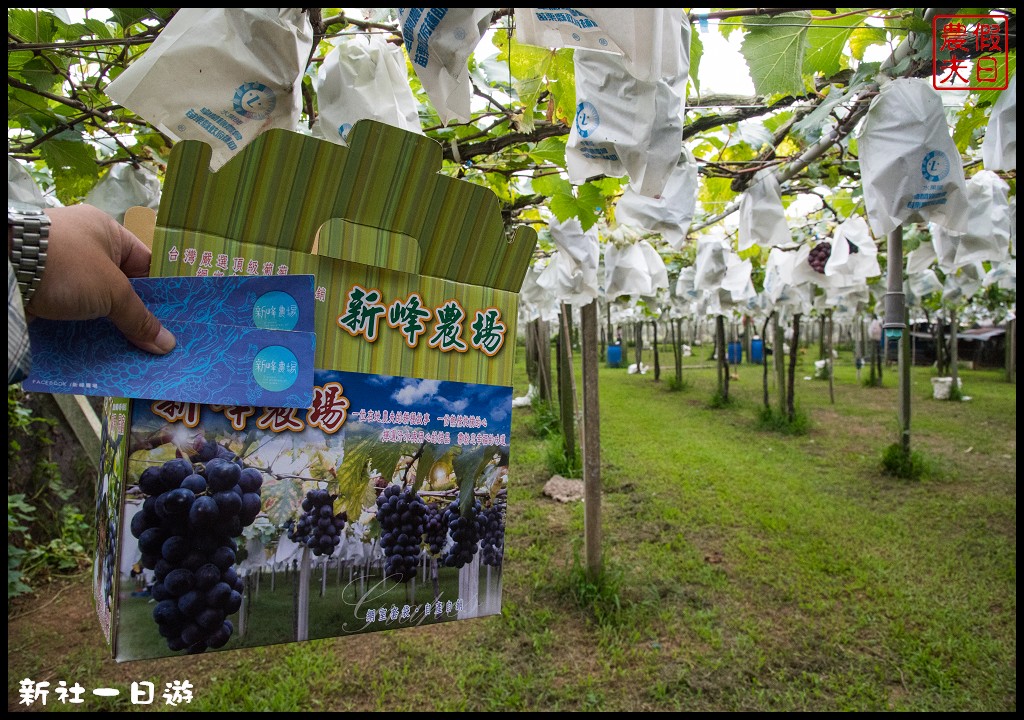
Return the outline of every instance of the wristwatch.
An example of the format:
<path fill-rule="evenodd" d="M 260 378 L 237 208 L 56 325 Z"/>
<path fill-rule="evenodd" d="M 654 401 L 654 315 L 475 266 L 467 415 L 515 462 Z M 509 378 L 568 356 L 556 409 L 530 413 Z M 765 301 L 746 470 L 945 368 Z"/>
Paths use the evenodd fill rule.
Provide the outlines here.
<path fill-rule="evenodd" d="M 12 234 L 12 245 L 10 258 L 22 294 L 23 302 L 27 306 L 41 282 L 46 265 L 50 224 L 50 218 L 40 209 L 22 205 L 9 204 L 8 217 L 9 228 Z"/>

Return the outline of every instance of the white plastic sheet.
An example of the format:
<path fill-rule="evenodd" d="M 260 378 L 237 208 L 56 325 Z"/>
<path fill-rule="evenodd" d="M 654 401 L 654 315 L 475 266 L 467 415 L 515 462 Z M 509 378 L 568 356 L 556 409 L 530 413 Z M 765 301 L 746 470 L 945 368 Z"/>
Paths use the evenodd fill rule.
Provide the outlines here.
<path fill-rule="evenodd" d="M 983 265 L 979 262 L 963 266 L 955 272 L 946 275 L 943 291 L 942 299 L 944 303 L 968 302 L 982 286 L 986 274 Z"/>
<path fill-rule="evenodd" d="M 1008 185 L 991 171 L 983 171 L 975 175 L 967 185 L 968 206 L 964 232 L 956 232 L 932 222 L 929 227 L 939 267 L 948 273 L 980 261 L 1001 262 L 1008 258 L 1011 250 L 1011 223 L 1012 209 L 1007 197 Z"/>
<path fill-rule="evenodd" d="M 699 238 L 697 245 L 697 256 L 694 266 L 695 270 L 694 285 L 698 291 L 705 291 L 718 288 L 727 270 L 727 261 L 730 250 L 729 241 L 721 235 L 709 233 Z"/>
<path fill-rule="evenodd" d="M 625 295 L 636 297 L 653 297 L 658 289 L 668 287 L 667 271 L 658 253 L 648 242 L 642 240 L 634 243 L 620 246 L 610 242 L 605 249 L 605 296 L 610 299 Z"/>
<path fill-rule="evenodd" d="M 333 49 L 328 52 L 317 73 L 316 88 L 319 115 L 314 130 L 315 135 L 332 142 L 344 144 L 351 128 L 359 119 L 371 119 L 413 132 L 422 133 L 418 112 L 418 106 L 409 84 L 404 55 L 399 47 L 390 43 L 381 35 L 361 34 L 335 38 Z"/>
<path fill-rule="evenodd" d="M 988 287 L 994 284 L 1000 288 L 1005 290 L 1016 291 L 1016 259 L 1014 258 L 997 264 L 993 264 L 990 270 L 985 276 L 983 282 L 983 287 Z"/>
<path fill-rule="evenodd" d="M 577 50 L 574 55 L 577 108 L 566 149 L 566 163 L 570 181 L 578 185 L 599 174 L 614 177 L 628 175 L 631 188 L 642 196 L 656 197 L 663 193 L 680 155 L 687 76 L 685 69 L 676 75 L 651 81 L 640 80 L 633 76 L 621 57 L 591 50 Z M 685 38 L 685 64 L 689 63 L 689 25 L 684 24 L 676 27 Z M 684 64 L 681 48 L 680 67 Z"/>
<path fill-rule="evenodd" d="M 922 272 L 935 262 L 937 255 L 933 243 L 930 242 L 926 243 L 922 243 L 919 247 L 907 254 L 907 273 L 912 274 Z"/>
<path fill-rule="evenodd" d="M 868 111 L 858 143 L 865 202 L 870 225 L 876 236 L 881 237 L 907 221 L 933 221 L 953 230 L 962 231 L 966 214 L 965 181 L 959 153 L 949 133 L 940 96 L 927 81 L 920 79 L 897 79 L 883 85 Z"/>
<path fill-rule="evenodd" d="M 752 265 L 750 260 L 741 260 L 736 253 L 729 253 L 727 257 L 727 270 L 721 282 L 721 289 L 729 293 L 729 302 L 733 305 L 743 304 L 755 297 L 756 293 L 751 279 Z"/>
<path fill-rule="evenodd" d="M 651 232 L 657 233 L 676 250 L 681 250 L 685 243 L 686 235 L 695 212 L 698 189 L 698 178 L 697 165 L 689 151 L 684 149 L 672 172 L 660 197 L 656 198 L 641 195 L 628 186 L 614 208 L 617 223 L 637 226 Z"/>
<path fill-rule="evenodd" d="M 677 297 L 685 301 L 692 301 L 697 299 L 697 291 L 695 285 L 695 280 L 696 270 L 694 266 L 689 266 L 682 269 L 678 275 L 674 293 Z"/>
<path fill-rule="evenodd" d="M 1001 94 L 992 108 L 982 145 L 982 155 L 985 170 L 1016 170 L 1016 77 L 1014 73 L 1007 87 Z"/>
<path fill-rule="evenodd" d="M 597 227 L 584 232 L 577 218 L 570 218 L 563 222 L 553 221 L 549 222 L 551 237 L 557 249 L 547 267 L 537 280 L 538 284 L 549 291 L 558 301 L 575 305 L 586 305 L 598 297 L 599 291 L 598 273 L 600 254 Z"/>
<path fill-rule="evenodd" d="M 527 44 L 553 48 L 570 47 L 615 54 L 623 57 L 625 67 L 634 78 L 647 81 L 684 74 L 688 71 L 689 51 L 687 45 L 685 57 L 685 66 L 681 66 L 681 37 L 678 30 L 682 24 L 682 12 L 680 8 L 516 8 L 517 37 L 519 41 Z"/>
<path fill-rule="evenodd" d="M 932 293 L 942 291 L 943 285 L 933 270 L 927 269 L 922 271 L 908 274 L 908 288 L 917 298 L 922 299 Z"/>
<path fill-rule="evenodd" d="M 880 276 L 881 271 L 877 258 L 877 248 L 870 234 L 866 221 L 861 216 L 851 216 L 837 227 L 831 242 L 831 254 L 825 266 L 826 277 L 839 276 L 846 285 L 862 282 L 868 278 Z"/>
<path fill-rule="evenodd" d="M 297 8 L 181 8 L 151 45 L 130 67 L 106 87 L 106 95 L 141 116 L 172 138 L 200 140 L 213 146 L 211 168 L 216 170 L 258 135 L 271 128 L 294 129 L 299 118 L 301 101 L 301 78 L 314 40 L 308 17 Z"/>
<path fill-rule="evenodd" d="M 106 176 L 100 180 L 86 196 L 83 202 L 97 207 L 113 217 L 118 223 L 123 223 L 125 213 L 129 208 L 139 206 L 155 210 L 159 208 L 161 189 L 160 181 L 154 173 L 142 167 L 136 167 L 123 162 L 112 166 Z"/>
<path fill-rule="evenodd" d="M 762 170 L 755 176 L 755 180 L 741 197 L 739 212 L 738 248 L 741 252 L 757 244 L 763 247 L 773 247 L 786 244 L 792 241 L 781 199 L 781 189 L 772 170 Z"/>
<path fill-rule="evenodd" d="M 8 156 L 8 196 L 9 202 L 17 202 L 40 209 L 46 206 L 42 191 L 30 174 L 18 160 Z"/>
<path fill-rule="evenodd" d="M 548 322 L 558 321 L 559 303 L 553 294 L 547 289 L 538 284 L 538 280 L 546 268 L 544 263 L 535 263 L 526 273 L 520 293 L 520 316 L 523 321 L 527 322 L 538 319 Z"/>
<path fill-rule="evenodd" d="M 967 182 L 968 216 L 965 230 L 959 237 L 954 263 L 956 267 L 978 261 L 1002 261 L 1008 257 L 1010 245 L 1010 211 L 1008 197 L 1009 186 L 993 172 L 984 170 L 975 175 Z"/>
<path fill-rule="evenodd" d="M 446 124 L 455 118 L 465 121 L 470 119 L 471 86 L 467 61 L 489 25 L 494 8 L 399 8 L 399 18 L 407 52 L 412 65 L 442 123 Z"/>

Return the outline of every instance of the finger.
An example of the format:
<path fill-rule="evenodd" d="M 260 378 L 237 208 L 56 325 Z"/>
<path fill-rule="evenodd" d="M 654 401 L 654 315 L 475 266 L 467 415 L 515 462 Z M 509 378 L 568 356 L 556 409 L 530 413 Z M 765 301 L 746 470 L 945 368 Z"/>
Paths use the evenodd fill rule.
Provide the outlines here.
<path fill-rule="evenodd" d="M 109 318 L 131 343 L 148 352 L 160 355 L 165 354 L 174 349 L 176 342 L 174 337 L 145 306 L 143 302 L 132 289 L 127 279 L 122 276 L 119 280 L 115 280 L 115 286 L 112 290 L 112 303 Z"/>
<path fill-rule="evenodd" d="M 129 277 L 143 277 L 148 276 L 151 262 L 151 251 L 140 239 L 120 224 L 116 224 L 117 231 L 114 239 L 115 243 L 115 249 L 118 254 L 115 259 L 119 260 L 119 265 L 123 273 Z"/>

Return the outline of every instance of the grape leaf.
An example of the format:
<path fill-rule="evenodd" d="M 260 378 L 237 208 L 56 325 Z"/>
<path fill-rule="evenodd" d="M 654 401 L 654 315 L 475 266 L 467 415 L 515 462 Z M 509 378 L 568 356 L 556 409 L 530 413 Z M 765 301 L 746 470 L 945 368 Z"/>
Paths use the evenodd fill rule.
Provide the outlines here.
<path fill-rule="evenodd" d="M 694 87 L 696 95 L 699 97 L 700 93 L 699 76 L 699 69 L 704 50 L 702 41 L 700 37 L 700 33 L 695 30 L 691 29 L 690 44 L 689 75 Z"/>
<path fill-rule="evenodd" d="M 58 199 L 66 205 L 79 201 L 92 187 L 98 179 L 98 167 L 94 149 L 85 143 L 67 140 L 51 139 L 39 146 L 40 155 L 52 173 L 55 181 Z"/>
<path fill-rule="evenodd" d="M 142 8 L 111 8 L 111 13 L 114 20 L 119 25 L 126 30 L 132 25 L 140 22 L 145 19 L 151 18 L 153 14 L 150 9 Z"/>
<path fill-rule="evenodd" d="M 994 104 L 1004 90 L 985 90 L 978 92 L 978 106 L 984 106 L 990 104 Z M 1015 73 L 1016 55 L 1015 50 L 1011 50 L 1008 57 L 1009 72 L 1007 77 L 1013 77 Z M 999 84 L 1003 84 L 1004 80 L 1004 66 L 1000 61 L 999 66 Z"/>
<path fill-rule="evenodd" d="M 571 186 L 569 182 L 560 176 L 555 174 L 543 175 L 531 179 L 533 190 L 537 193 L 550 197 L 560 193 L 567 193 L 571 194 Z"/>
<path fill-rule="evenodd" d="M 22 9 L 10 9 L 8 16 L 8 33 L 20 41 L 32 43 L 50 43 L 54 37 L 54 16 L 48 13 Z"/>
<path fill-rule="evenodd" d="M 529 156 L 538 163 L 542 164 L 548 162 L 563 168 L 566 166 L 565 151 L 567 138 L 563 136 L 561 137 L 552 137 L 546 138 L 539 143 L 529 152 Z"/>
<path fill-rule="evenodd" d="M 703 178 L 700 188 L 698 197 L 702 205 L 707 212 L 716 213 L 724 209 L 725 205 L 736 196 L 736 192 L 731 189 L 731 180 L 727 178 Z"/>
<path fill-rule="evenodd" d="M 821 73 L 825 77 L 830 77 L 842 69 L 842 53 L 856 25 L 863 23 L 866 15 L 854 15 L 834 20 L 815 19 L 807 31 L 807 51 L 805 55 L 803 70 L 805 74 Z M 813 11 L 818 14 L 823 11 Z"/>
<path fill-rule="evenodd" d="M 772 17 L 748 17 L 744 23 L 748 32 L 741 45 L 741 51 L 748 65 L 756 92 L 763 95 L 778 93 L 804 93 L 804 84 L 802 74 L 804 57 L 807 46 L 807 34 L 811 13 L 804 11 L 785 13 Z"/>
<path fill-rule="evenodd" d="M 953 138 L 958 150 L 963 154 L 971 144 L 976 131 L 987 124 L 988 118 L 983 108 L 978 107 L 967 104 L 958 112 Z"/>
<path fill-rule="evenodd" d="M 852 57 L 857 60 L 863 60 L 867 48 L 874 45 L 887 43 L 887 31 L 883 28 L 864 26 L 852 31 L 849 40 L 849 44 Z"/>

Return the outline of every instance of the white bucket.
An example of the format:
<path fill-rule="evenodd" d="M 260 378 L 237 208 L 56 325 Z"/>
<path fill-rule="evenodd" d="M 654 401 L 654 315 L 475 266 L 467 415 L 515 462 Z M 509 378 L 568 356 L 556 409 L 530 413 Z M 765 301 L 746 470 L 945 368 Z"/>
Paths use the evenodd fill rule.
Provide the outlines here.
<path fill-rule="evenodd" d="M 933 386 L 933 398 L 937 400 L 949 400 L 953 379 L 952 377 L 936 377 L 931 379 Z M 958 384 L 958 388 L 962 388 L 962 380 L 957 378 Z"/>

